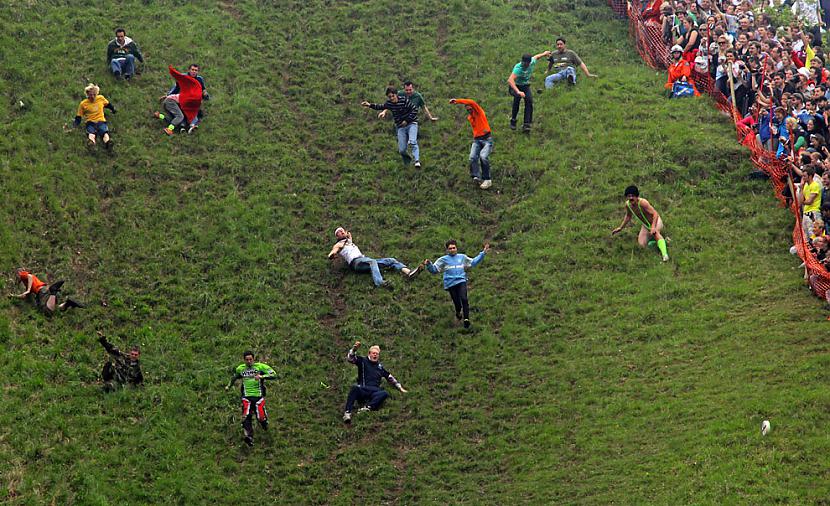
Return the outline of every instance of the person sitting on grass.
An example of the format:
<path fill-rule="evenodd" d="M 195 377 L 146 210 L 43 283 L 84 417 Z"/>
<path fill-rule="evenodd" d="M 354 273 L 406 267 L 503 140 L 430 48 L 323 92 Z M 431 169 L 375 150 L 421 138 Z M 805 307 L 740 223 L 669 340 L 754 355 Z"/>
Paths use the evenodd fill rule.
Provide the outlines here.
<path fill-rule="evenodd" d="M 83 120 L 87 136 L 87 146 L 90 151 L 95 148 L 97 136 L 100 136 L 108 151 L 112 151 L 113 144 L 104 113 L 105 108 L 110 109 L 111 113 L 116 113 L 114 106 L 102 95 L 99 94 L 100 88 L 94 84 L 90 83 L 85 89 L 86 98 L 80 102 L 74 122 L 73 127 L 78 127 Z"/>
<path fill-rule="evenodd" d="M 118 80 L 122 77 L 127 80 L 131 79 L 135 72 L 135 60 L 138 59 L 142 64 L 144 60 L 139 47 L 131 38 L 127 37 L 124 28 L 117 28 L 115 31 L 115 38 L 108 43 L 107 50 L 107 61 L 111 71 Z"/>
<path fill-rule="evenodd" d="M 172 136 L 177 127 L 183 130 L 187 128 L 188 133 L 192 133 L 195 127 L 204 94 L 203 84 L 189 73 L 185 74 L 179 72 L 170 65 L 168 69 L 171 76 L 176 80 L 180 92 L 161 97 L 164 112 L 154 112 L 153 116 L 169 123 L 163 130 L 166 135 Z"/>
<path fill-rule="evenodd" d="M 467 293 L 467 277 L 466 270 L 476 266 L 482 261 L 489 250 L 489 243 L 485 243 L 481 252 L 476 257 L 471 258 L 466 255 L 458 253 L 457 241 L 450 239 L 445 244 L 447 254 L 439 258 L 433 264 L 428 258 L 424 262 L 426 269 L 433 274 L 443 273 L 443 287 L 450 295 L 454 305 L 456 320 L 463 320 L 464 329 L 470 327 L 468 296 Z"/>
<path fill-rule="evenodd" d="M 641 247 L 652 247 L 656 244 L 662 256 L 663 262 L 669 261 L 669 257 L 667 251 L 667 240 L 662 236 L 663 222 L 659 214 L 647 200 L 639 197 L 639 191 L 636 186 L 632 185 L 626 188 L 624 192 L 626 211 L 623 221 L 620 226 L 612 230 L 611 235 L 615 235 L 618 233 L 635 218 L 640 222 L 641 228 L 638 237 L 638 242 Z"/>
<path fill-rule="evenodd" d="M 126 385 L 135 387 L 143 384 L 144 378 L 141 370 L 140 361 L 140 350 L 139 346 L 135 345 L 131 347 L 128 353 L 124 353 L 107 341 L 106 337 L 101 333 L 98 340 L 112 359 L 107 361 L 103 367 L 102 374 L 104 384 L 103 388 L 104 392 L 111 392 Z"/>
<path fill-rule="evenodd" d="M 200 66 L 194 63 L 190 65 L 187 74 L 197 80 L 201 86 L 202 100 L 205 101 L 210 100 L 210 96 L 207 92 L 204 78 L 199 74 L 200 70 Z M 200 108 L 195 118 L 190 121 L 187 132 L 192 133 L 198 126 L 203 116 L 203 110 Z M 175 85 L 164 95 L 160 97 L 160 101 L 164 101 L 167 96 L 176 95 L 177 97 L 181 90 L 178 80 Z"/>
<path fill-rule="evenodd" d="M 51 314 L 57 310 L 64 310 L 75 307 L 83 309 L 84 305 L 72 299 L 68 298 L 62 303 L 58 305 L 57 300 L 60 290 L 64 283 L 63 279 L 55 282 L 56 283 L 48 284 L 42 281 L 35 275 L 26 269 L 22 268 L 17 268 L 15 274 L 16 280 L 26 287 L 25 291 L 19 294 L 9 294 L 9 298 L 18 298 L 20 299 L 31 298 L 37 307 L 42 310 L 45 314 Z"/>
<path fill-rule="evenodd" d="M 357 367 L 358 375 L 355 384 L 350 388 L 342 419 L 344 423 L 349 424 L 352 420 L 352 410 L 355 403 L 365 403 L 357 412 L 360 413 L 379 410 L 389 395 L 379 384 L 383 377 L 403 394 L 408 392 L 401 384 L 379 361 L 380 347 L 376 345 L 371 347 L 365 358 L 355 354 L 362 343 L 357 340 L 347 354 L 346 360 Z"/>
<path fill-rule="evenodd" d="M 577 78 L 575 67 L 579 67 L 587 77 L 598 77 L 594 74 L 590 73 L 587 67 L 578 55 L 573 51 L 566 48 L 566 40 L 560 37 L 555 40 L 556 51 L 549 52 L 547 75 L 544 81 L 545 88 L 552 89 L 555 83 L 562 80 L 567 80 L 569 85 L 575 85 Z"/>
<path fill-rule="evenodd" d="M 664 87 L 667 91 L 668 98 L 675 96 L 674 91 L 675 83 L 686 83 L 691 86 L 695 97 L 701 95 L 696 88 L 694 82 L 691 78 L 691 65 L 687 60 L 683 58 L 683 47 L 676 45 L 671 48 L 671 54 L 673 61 L 668 70 L 668 80 Z"/>
<path fill-rule="evenodd" d="M 420 271 L 420 266 L 410 270 L 406 265 L 391 257 L 387 258 L 374 259 L 363 255 L 359 248 L 353 242 L 351 233 L 342 227 L 338 227 L 335 231 L 336 242 L 327 257 L 334 260 L 339 254 L 348 266 L 355 272 L 370 272 L 375 286 L 388 288 L 392 286 L 388 280 L 384 280 L 380 271 L 380 267 L 388 267 L 399 271 L 409 279 L 415 277 Z"/>

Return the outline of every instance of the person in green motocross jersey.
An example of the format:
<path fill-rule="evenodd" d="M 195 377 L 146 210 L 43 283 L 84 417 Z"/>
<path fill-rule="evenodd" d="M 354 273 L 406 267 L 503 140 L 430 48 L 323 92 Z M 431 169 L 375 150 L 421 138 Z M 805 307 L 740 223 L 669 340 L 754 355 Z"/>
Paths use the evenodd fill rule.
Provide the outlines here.
<path fill-rule="evenodd" d="M 271 380 L 276 378 L 276 372 L 267 364 L 255 362 L 253 351 L 245 351 L 243 355 L 244 363 L 236 367 L 229 383 L 224 389 L 229 390 L 237 380 L 242 379 L 241 391 L 243 418 L 242 424 L 245 443 L 249 446 L 253 446 L 253 433 L 252 418 L 255 414 L 263 430 L 267 430 L 268 426 L 267 412 L 265 408 L 265 380 Z"/>

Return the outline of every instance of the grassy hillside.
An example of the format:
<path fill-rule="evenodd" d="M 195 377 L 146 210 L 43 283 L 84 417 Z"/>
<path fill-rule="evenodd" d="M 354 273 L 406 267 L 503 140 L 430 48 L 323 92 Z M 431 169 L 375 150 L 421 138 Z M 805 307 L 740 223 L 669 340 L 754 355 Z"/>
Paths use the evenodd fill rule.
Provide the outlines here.
<path fill-rule="evenodd" d="M 0 269 L 9 275 L 19 264 L 67 281 L 66 292 L 90 303 L 87 309 L 45 318 L 26 303 L 0 301 L 0 498 L 11 504 L 233 504 L 253 499 L 272 504 L 688 504 L 820 503 L 828 498 L 828 348 L 818 302 L 801 284 L 796 260 L 786 253 L 791 222 L 764 182 L 748 181 L 746 154 L 732 139 L 732 126 L 704 100 L 667 102 L 659 95 L 665 77 L 644 67 L 628 45 L 626 28 L 601 1 L 309 2 L 16 2 L 0 6 L 0 114 L 9 119 L 0 125 Z M 423 276 L 410 283 L 390 274 L 395 289 L 387 292 L 325 259 L 338 224 L 352 229 L 363 252 L 410 262 L 437 257 L 451 236 L 471 255 L 488 239 L 494 250 L 471 274 L 474 331 L 459 330 L 438 277 Z M 510 105 L 504 81 L 522 53 L 547 50 L 561 34 L 600 77 L 537 96 L 535 129 L 529 137 L 506 128 Z M 422 172 L 400 166 L 391 125 L 358 106 L 361 100 L 381 101 L 385 84 L 407 78 L 416 81 L 439 122 L 421 126 Z M 343 403 L 356 371 L 342 358 L 354 339 L 383 346 L 382 360 L 411 392 L 393 394 L 382 411 L 356 417 L 352 428 L 340 423 Z M 200 62 L 212 97 L 197 135 L 167 138 L 150 114 L 171 82 L 166 64 L 181 68 Z M 222 388 L 247 347 L 279 371 L 267 397 L 273 428 L 249 450 L 242 445 L 237 395 Z M 622 189 L 635 182 L 662 213 L 671 239 L 669 264 L 637 247 L 633 228 L 612 240 L 608 233 L 622 218 Z M 65 132 L 89 79 L 119 108 L 110 118 L 117 155 L 85 153 L 80 132 Z M 451 97 L 474 97 L 487 111 L 494 133 L 493 188 L 485 193 L 468 183 L 466 163 L 471 133 L 461 108 L 445 103 Z M 98 377 L 104 356 L 95 336 L 100 330 L 120 346 L 141 343 L 147 387 L 102 396 Z M 105 47 L 116 25 L 124 25 L 146 52 L 146 70 L 132 83 L 116 82 L 105 72 Z M 772 420 L 773 432 L 764 439 L 758 434 L 762 419 Z M 541 64 L 533 88 L 541 87 Z"/>

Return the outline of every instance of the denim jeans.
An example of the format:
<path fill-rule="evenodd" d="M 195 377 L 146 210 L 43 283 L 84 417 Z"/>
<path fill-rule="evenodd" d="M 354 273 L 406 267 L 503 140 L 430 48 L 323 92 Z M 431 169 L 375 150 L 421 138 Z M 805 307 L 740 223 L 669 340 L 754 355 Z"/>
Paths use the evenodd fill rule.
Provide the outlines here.
<path fill-rule="evenodd" d="M 533 109 L 533 99 L 530 84 L 526 85 L 517 85 L 518 91 L 525 93 L 524 102 L 525 100 L 524 119 L 523 124 L 528 125 L 532 124 Z M 515 125 L 520 105 L 522 98 L 513 91 L 512 87 L 508 87 L 510 95 L 513 96 L 513 100 L 511 116 L 511 124 Z"/>
<path fill-rule="evenodd" d="M 419 161 L 419 148 L 417 139 L 418 133 L 418 126 L 417 122 L 412 122 L 405 126 L 396 128 L 398 143 L 398 150 L 402 157 L 404 163 L 408 165 L 410 157 L 407 154 L 407 149 L 410 145 L 412 149 L 412 157 L 416 162 Z"/>
<path fill-rule="evenodd" d="M 564 69 L 558 72 L 550 75 L 546 77 L 544 82 L 545 88 L 549 89 L 552 88 L 555 83 L 559 81 L 564 80 L 568 77 L 572 77 L 574 84 L 576 81 L 576 70 L 572 67 L 569 66 Z"/>
<path fill-rule="evenodd" d="M 114 58 L 111 62 L 111 69 L 114 74 L 120 74 L 126 76 L 132 76 L 134 72 L 134 63 L 135 57 L 130 54 L 123 58 Z"/>
<path fill-rule="evenodd" d="M 474 139 L 471 148 L 469 157 L 471 178 L 479 178 L 483 180 L 491 180 L 489 156 L 493 148 L 493 140 L 491 135 L 484 139 Z M 481 170 L 479 173 L 479 164 Z"/>
<path fill-rule="evenodd" d="M 384 281 L 380 271 L 380 267 L 386 267 L 393 268 L 398 271 L 406 267 L 405 265 L 394 258 L 386 258 L 374 259 L 364 256 L 355 259 L 352 263 L 352 267 L 355 272 L 370 272 L 375 286 L 380 286 Z"/>

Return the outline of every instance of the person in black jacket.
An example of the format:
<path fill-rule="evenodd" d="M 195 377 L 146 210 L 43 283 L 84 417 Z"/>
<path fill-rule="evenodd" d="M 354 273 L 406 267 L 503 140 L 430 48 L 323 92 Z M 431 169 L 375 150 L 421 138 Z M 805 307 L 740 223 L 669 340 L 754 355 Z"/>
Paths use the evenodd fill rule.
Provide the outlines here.
<path fill-rule="evenodd" d="M 405 167 L 414 159 L 414 167 L 419 170 L 421 166 L 419 154 L 417 117 L 418 109 L 406 96 L 399 96 L 395 87 L 387 87 L 385 93 L 388 100 L 382 104 L 371 103 L 365 100 L 361 102 L 362 106 L 376 110 L 391 110 L 395 124 L 398 142 L 398 149 Z M 408 156 L 408 146 L 411 146 L 412 156 Z"/>
<path fill-rule="evenodd" d="M 123 352 L 113 345 L 109 343 L 104 335 L 99 335 L 99 342 L 104 348 L 111 358 L 104 366 L 102 374 L 104 382 L 104 391 L 109 392 L 113 391 L 117 388 L 125 385 L 136 386 L 142 385 L 144 380 L 140 364 L 140 350 L 138 346 L 132 346 L 127 354 Z"/>
<path fill-rule="evenodd" d="M 403 393 L 408 393 L 401 384 L 379 361 L 380 347 L 375 345 L 370 348 L 366 357 L 362 357 L 356 354 L 357 350 L 362 344 L 357 340 L 346 356 L 346 360 L 358 367 L 358 374 L 356 382 L 351 388 L 347 400 L 343 417 L 343 423 L 350 423 L 352 418 L 352 408 L 356 402 L 365 403 L 364 407 L 360 408 L 357 412 L 376 411 L 380 408 L 388 396 L 387 392 L 380 387 L 380 382 L 383 377 Z"/>

